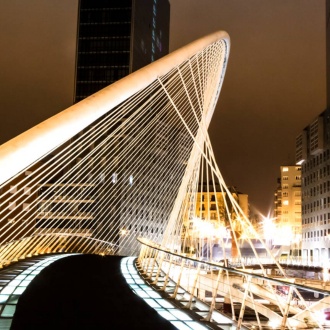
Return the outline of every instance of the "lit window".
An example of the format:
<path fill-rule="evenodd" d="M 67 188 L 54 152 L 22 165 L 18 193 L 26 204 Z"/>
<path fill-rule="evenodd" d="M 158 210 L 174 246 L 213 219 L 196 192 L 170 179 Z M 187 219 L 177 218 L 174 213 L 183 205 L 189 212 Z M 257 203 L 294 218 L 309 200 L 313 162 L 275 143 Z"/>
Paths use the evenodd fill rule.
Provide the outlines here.
<path fill-rule="evenodd" d="M 12 193 L 12 194 L 17 192 L 17 186 L 15 186 L 11 185 L 10 188 L 9 192 Z"/>
<path fill-rule="evenodd" d="M 117 173 L 113 173 L 112 176 L 112 182 L 113 184 L 117 183 L 118 177 L 117 178 Z"/>
<path fill-rule="evenodd" d="M 127 229 L 126 228 L 122 228 L 120 231 L 120 233 L 122 236 L 126 236 L 128 233 Z"/>
<path fill-rule="evenodd" d="M 101 173 L 99 178 L 100 182 L 100 183 L 104 183 L 105 181 L 105 174 L 103 173 Z"/>
<path fill-rule="evenodd" d="M 24 194 L 26 195 L 30 195 L 31 193 L 31 188 L 29 187 L 24 187 Z"/>
<path fill-rule="evenodd" d="M 133 179 L 134 181 L 133 175 L 130 175 L 129 180 L 129 184 L 132 185 L 133 185 Z"/>
<path fill-rule="evenodd" d="M 284 200 L 283 203 L 283 205 L 289 205 L 289 201 L 288 200 Z"/>
<path fill-rule="evenodd" d="M 23 211 L 28 211 L 29 209 L 30 204 L 26 203 L 23 203 L 23 207 L 22 205 Z"/>
<path fill-rule="evenodd" d="M 11 210 L 15 209 L 16 205 L 16 202 L 9 202 L 8 209 Z"/>
<path fill-rule="evenodd" d="M 289 170 L 289 168 L 287 167 L 283 167 L 282 171 L 284 172 L 288 172 Z"/>

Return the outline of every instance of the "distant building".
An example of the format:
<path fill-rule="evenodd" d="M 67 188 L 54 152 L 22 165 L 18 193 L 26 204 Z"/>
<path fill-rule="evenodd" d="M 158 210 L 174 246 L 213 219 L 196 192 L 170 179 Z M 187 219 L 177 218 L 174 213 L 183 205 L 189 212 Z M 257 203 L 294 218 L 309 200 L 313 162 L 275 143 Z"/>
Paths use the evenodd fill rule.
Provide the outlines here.
<path fill-rule="evenodd" d="M 35 164 L 29 169 L 19 175 L 8 184 L 3 185 L 0 189 L 0 213 L 2 214 L 0 224 L 2 238 L 8 241 L 15 239 L 18 241 L 25 236 L 33 234 L 36 224 L 34 217 L 36 210 L 36 204 L 33 202 L 37 199 L 37 194 L 33 180 L 33 170 L 39 166 Z M 25 182 L 24 188 L 20 183 L 24 180 Z M 21 200 L 25 201 L 19 206 L 18 206 Z M 24 223 L 23 230 L 19 227 Z"/>
<path fill-rule="evenodd" d="M 299 255 L 302 229 L 301 220 L 301 166 L 280 166 L 281 177 L 278 180 L 278 186 L 275 193 L 274 208 L 274 214 L 276 229 L 278 234 L 274 241 L 274 244 L 285 245 L 290 246 L 292 255 Z"/>
<path fill-rule="evenodd" d="M 169 52 L 169 31 L 170 5 L 168 0 L 79 0 L 77 56 L 76 65 L 76 76 L 75 103 L 131 73 L 160 58 Z"/>
<path fill-rule="evenodd" d="M 137 198 L 145 198 L 145 205 L 150 198 L 137 192 L 139 180 L 126 166 L 119 168 L 112 166 L 113 173 L 109 175 L 109 166 L 120 150 L 126 146 L 127 135 L 118 130 L 117 136 L 122 135 L 121 142 L 111 155 L 105 155 L 101 161 L 96 163 L 91 152 L 97 145 L 97 142 L 91 144 L 89 149 L 77 154 L 75 162 L 64 168 L 56 183 L 46 181 L 40 185 L 37 193 L 38 203 L 38 213 L 35 219 L 36 232 L 40 233 L 69 232 L 79 236 L 89 237 L 93 233 L 99 242 L 106 240 L 103 228 L 107 226 L 112 233 L 112 238 L 108 240 L 109 252 L 114 253 L 129 254 L 133 252 L 125 244 L 127 235 L 139 236 L 142 232 L 155 239 L 163 234 L 165 223 L 162 215 L 139 212 Z M 105 87 L 167 54 L 169 49 L 169 28 L 170 6 L 168 0 L 80 0 L 79 4 L 75 90 L 74 102 L 78 102 Z M 72 182 L 67 177 L 73 168 L 79 170 L 83 165 L 89 175 L 80 175 L 81 179 Z M 105 198 L 103 185 L 112 190 L 115 201 Z M 124 178 L 128 185 L 125 191 L 116 183 Z M 146 218 L 158 219 L 150 225 L 142 225 Z M 107 215 L 97 212 L 109 204 Z M 96 180 L 97 172 L 101 167 L 105 172 Z M 165 128 L 161 136 L 164 140 L 169 134 Z M 82 200 L 78 199 L 83 193 L 89 197 Z M 124 122 L 126 118 L 118 118 L 118 125 Z M 63 247 L 76 242 L 67 243 L 63 237 Z M 71 142 L 80 138 L 81 133 L 71 139 Z M 113 132 L 104 130 L 104 137 L 109 135 Z M 149 154 L 156 152 L 150 146 Z M 163 126 L 168 125 L 164 120 Z"/>
<path fill-rule="evenodd" d="M 76 70 L 75 103 L 83 99 L 135 71 L 168 54 L 169 50 L 169 35 L 170 5 L 168 0 L 79 0 L 79 7 Z M 138 180 L 127 168 L 115 169 L 112 178 L 114 194 L 121 204 L 113 202 L 110 213 L 114 224 L 120 221 L 120 226 L 114 225 L 114 228 L 121 227 L 113 242 L 120 247 L 119 253 L 126 254 L 133 253 L 125 245 L 126 235 L 132 235 L 139 236 L 142 232 L 155 238 L 163 234 L 164 220 L 161 215 L 155 216 L 159 221 L 152 226 L 142 225 L 146 217 L 152 216 L 146 213 L 140 213 L 136 206 L 137 202 L 134 198 L 129 197 L 136 188 Z M 123 175 L 127 178 L 129 194 L 125 191 L 118 190 L 116 183 Z M 99 226 L 93 230 L 95 231 L 103 227 L 106 220 L 95 219 Z M 126 138 L 124 134 L 120 145 L 125 146 Z M 145 200 L 146 205 L 150 196 L 142 196 Z M 102 204 L 103 197 L 99 195 L 98 200 Z"/>
<path fill-rule="evenodd" d="M 225 211 L 225 204 L 226 192 L 222 193 L 220 187 L 216 184 L 216 191 L 214 191 L 214 187 L 210 184 L 207 188 L 207 184 L 203 184 L 203 189 L 198 192 L 196 196 L 196 216 L 203 220 L 208 220 L 216 222 L 223 221 L 225 218 L 226 209 Z M 248 202 L 248 195 L 237 191 L 234 187 L 229 187 L 229 189 L 234 198 L 239 205 L 246 216 L 248 216 L 248 209 L 249 211 Z M 219 219 L 219 215 L 222 216 L 222 219 Z M 232 203 L 226 202 L 230 205 Z"/>
<path fill-rule="evenodd" d="M 242 233 L 239 219 L 237 217 L 232 204 L 228 197 L 226 192 L 222 192 L 220 187 L 217 183 L 216 185 L 204 183 L 203 185 L 200 185 L 197 193 L 190 197 L 190 201 L 193 207 L 188 211 L 184 220 L 184 230 L 182 234 L 182 238 L 184 242 L 184 250 L 188 253 L 194 253 L 199 245 L 201 240 L 206 239 L 212 244 L 216 245 L 224 240 L 230 240 L 232 235 L 228 229 L 230 227 L 228 218 L 230 213 L 231 220 L 234 227 L 237 239 L 241 237 L 242 234 L 249 235 L 249 233 Z M 249 217 L 249 212 L 248 195 L 238 192 L 235 187 L 229 187 L 230 192 L 241 209 L 245 216 Z"/>
<path fill-rule="evenodd" d="M 330 242 L 329 238 L 330 232 L 330 109 L 327 109 L 311 122 L 296 139 L 296 163 L 302 166 L 302 256 L 311 260 L 325 260 L 330 258 Z"/>

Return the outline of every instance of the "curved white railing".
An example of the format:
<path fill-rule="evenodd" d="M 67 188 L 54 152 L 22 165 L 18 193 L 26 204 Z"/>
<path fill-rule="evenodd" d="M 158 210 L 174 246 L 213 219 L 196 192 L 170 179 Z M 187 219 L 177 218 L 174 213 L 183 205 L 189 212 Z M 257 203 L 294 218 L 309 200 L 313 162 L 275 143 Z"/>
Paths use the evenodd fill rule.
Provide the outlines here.
<path fill-rule="evenodd" d="M 220 327 L 224 325 L 251 329 L 283 329 L 290 328 L 301 329 L 313 327 L 322 328 L 328 325 L 326 311 L 330 308 L 329 283 L 321 282 L 317 280 L 299 283 L 298 279 L 289 279 L 282 276 L 277 276 L 271 271 L 275 269 L 270 266 L 268 270 L 268 276 L 262 275 L 257 269 L 243 269 L 234 268 L 229 260 L 223 260 L 219 262 L 214 262 L 187 256 L 182 253 L 169 250 L 156 243 L 140 238 L 139 240 L 142 246 L 137 263 L 141 273 L 149 283 L 175 300 L 186 308 L 193 309 L 207 321 L 211 321 Z"/>

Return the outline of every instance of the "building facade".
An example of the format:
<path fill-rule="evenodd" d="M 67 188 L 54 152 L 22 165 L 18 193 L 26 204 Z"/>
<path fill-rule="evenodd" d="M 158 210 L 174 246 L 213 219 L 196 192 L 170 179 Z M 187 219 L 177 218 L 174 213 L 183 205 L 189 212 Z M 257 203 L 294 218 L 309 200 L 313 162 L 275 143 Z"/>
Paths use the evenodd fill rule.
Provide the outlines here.
<path fill-rule="evenodd" d="M 168 0 L 80 0 L 79 5 L 76 70 L 75 103 L 129 74 L 166 55 L 169 50 L 169 29 L 170 7 Z"/>
<path fill-rule="evenodd" d="M 196 216 L 202 220 L 206 220 L 218 223 L 224 220 L 226 211 L 225 203 L 226 193 L 221 191 L 221 190 L 217 184 L 215 191 L 212 185 L 203 184 L 203 190 L 197 193 L 196 202 Z M 234 187 L 229 187 L 230 192 L 242 210 L 244 214 L 248 217 L 249 213 L 248 195 L 237 191 Z M 230 204 L 229 202 L 226 203 Z"/>
<path fill-rule="evenodd" d="M 126 245 L 128 235 L 138 236 L 145 233 L 154 239 L 160 237 L 163 233 L 165 222 L 162 216 L 140 211 L 139 205 L 146 204 L 150 196 L 142 196 L 146 201 L 141 202 L 139 192 L 139 180 L 130 167 L 135 161 L 133 155 L 129 162 L 122 161 L 120 169 L 117 164 L 122 150 L 126 148 L 129 141 L 135 134 L 124 125 L 130 114 L 118 118 L 118 124 L 102 130 L 97 142 L 92 142 L 87 150 L 77 152 L 75 161 L 68 164 L 62 171 L 57 182 L 44 181 L 37 191 L 38 205 L 38 213 L 35 219 L 36 233 L 55 232 L 59 229 L 80 236 L 89 237 L 93 234 L 99 242 L 107 242 L 110 253 L 129 254 L 133 252 Z M 79 0 L 75 90 L 74 101 L 78 102 L 105 87 L 167 54 L 169 47 L 169 24 L 170 6 L 168 0 Z M 91 136 L 94 130 L 101 132 L 97 122 L 72 138 L 68 143 L 74 143 L 85 136 Z M 110 153 L 106 150 L 113 139 L 108 138 L 116 132 L 117 145 L 113 146 Z M 101 162 L 95 160 L 94 149 L 104 149 Z M 142 224 L 148 217 L 157 219 L 150 227 Z M 77 182 L 69 179 L 75 171 L 80 173 Z M 110 239 L 103 233 L 106 226 L 112 234 Z M 169 128 L 162 131 L 163 140 L 169 135 Z M 108 191 L 112 191 L 113 201 L 105 197 Z M 108 211 L 105 215 L 98 211 L 108 207 Z M 124 190 L 120 184 L 124 180 L 127 184 Z M 147 95 L 144 99 L 140 99 L 141 103 L 148 102 Z M 99 146 L 98 141 L 110 141 Z M 84 200 L 78 197 L 83 195 L 88 195 Z M 102 175 L 96 174 L 102 169 Z M 150 154 L 154 151 L 150 146 Z M 140 129 L 144 128 L 141 122 Z"/>
<path fill-rule="evenodd" d="M 296 139 L 296 163 L 302 166 L 302 256 L 311 261 L 325 260 L 330 258 L 330 242 L 329 238 L 330 232 L 330 108 L 323 112 L 308 125 Z"/>
<path fill-rule="evenodd" d="M 230 226 L 228 217 L 231 217 L 231 221 L 233 228 L 235 227 L 236 238 L 256 238 L 251 236 L 252 233 L 242 232 L 240 223 L 240 219 L 237 218 L 232 203 L 228 197 L 226 192 L 222 192 L 219 184 L 209 184 L 205 183 L 199 186 L 198 194 L 189 197 L 194 203 L 191 204 L 192 209 L 188 211 L 184 219 L 184 223 L 182 237 L 183 242 L 184 240 L 183 248 L 186 253 L 197 254 L 203 244 L 211 245 L 213 249 L 213 257 L 221 254 L 220 248 L 225 240 L 228 243 L 226 248 L 228 255 L 233 254 L 231 245 L 232 239 L 232 234 L 228 229 Z M 247 218 L 249 215 L 248 195 L 237 191 L 235 187 L 229 187 L 229 191 Z"/>
<path fill-rule="evenodd" d="M 278 185 L 275 193 L 274 206 L 274 215 L 275 227 L 278 235 L 275 235 L 274 244 L 277 245 L 283 245 L 290 246 L 292 256 L 293 255 L 300 255 L 302 226 L 301 217 L 301 166 L 298 165 L 294 166 L 281 166 L 280 171 L 281 175 L 278 179 Z"/>
<path fill-rule="evenodd" d="M 83 99 L 135 71 L 168 54 L 169 48 L 169 33 L 170 5 L 168 0 L 80 0 L 79 5 L 77 47 L 76 68 L 75 103 Z M 113 239 L 113 243 L 119 247 L 118 254 L 128 254 L 132 253 L 126 243 L 127 237 L 132 235 L 137 237 L 143 234 L 155 240 L 163 234 L 165 223 L 162 215 L 149 214 L 146 210 L 142 211 L 138 206 L 142 203 L 147 207 L 150 198 L 146 195 L 140 196 L 138 191 L 139 181 L 127 163 L 123 168 L 113 168 L 112 181 L 113 185 L 106 188 L 114 190 L 114 195 L 121 202 L 110 201 L 112 206 L 109 215 L 114 228 L 121 228 Z M 130 137 L 135 133 L 123 129 L 121 133 L 122 138 L 115 154 L 125 147 Z M 93 219 L 98 224 L 94 232 L 108 224 L 109 219 Z M 124 178 L 128 182 L 127 191 L 118 188 L 118 182 Z M 95 208 L 100 208 L 105 204 L 104 197 L 98 196 L 98 204 Z M 152 226 L 143 225 L 147 218 L 157 219 Z M 121 118 L 118 125 L 122 125 L 127 118 Z M 167 134 L 165 129 L 162 134 L 164 139 Z M 110 163 L 109 158 L 104 164 Z M 143 197 L 143 201 L 136 200 Z M 131 163 L 135 162 L 131 159 Z"/>

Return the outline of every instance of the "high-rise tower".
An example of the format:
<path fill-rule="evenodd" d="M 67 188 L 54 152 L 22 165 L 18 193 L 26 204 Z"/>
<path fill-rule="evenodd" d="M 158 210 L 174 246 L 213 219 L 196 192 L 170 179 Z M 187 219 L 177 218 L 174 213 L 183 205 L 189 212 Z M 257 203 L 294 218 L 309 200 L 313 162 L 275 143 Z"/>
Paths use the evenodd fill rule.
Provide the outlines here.
<path fill-rule="evenodd" d="M 330 257 L 330 155 L 330 20 L 330 1 L 325 0 L 326 18 L 326 49 L 327 109 L 325 110 L 315 118 L 311 122 L 296 139 L 296 163 L 302 166 L 302 257 L 311 261 L 328 260 Z"/>
<path fill-rule="evenodd" d="M 302 254 L 303 258 L 313 261 L 323 260 L 330 258 L 330 243 L 329 239 L 330 231 L 330 136 L 330 108 L 324 111 L 308 125 L 296 139 L 296 162 L 302 166 Z"/>
<path fill-rule="evenodd" d="M 79 7 L 75 90 L 74 101 L 78 102 L 120 79 L 169 53 L 169 28 L 170 6 L 168 0 L 79 0 Z M 119 142 L 104 157 L 101 163 L 95 163 L 92 156 L 81 155 L 77 160 L 78 164 L 85 156 L 91 159 L 89 171 L 90 175 L 101 166 L 105 172 L 109 171 L 108 166 L 113 165 L 109 175 L 102 174 L 102 184 L 109 182 L 108 190 L 112 190 L 116 200 L 106 200 L 103 192 L 97 195 L 93 194 L 93 203 L 88 209 L 101 209 L 106 202 L 111 206 L 107 215 L 100 217 L 93 217 L 85 227 L 89 234 L 92 230 L 99 240 L 104 239 L 101 229 L 112 217 L 112 238 L 109 244 L 120 254 L 126 255 L 132 252 L 125 242 L 128 234 L 138 236 L 142 231 L 159 238 L 163 234 L 164 220 L 161 216 L 152 215 L 158 220 L 150 226 L 141 226 L 141 222 L 151 215 L 147 212 L 141 214 L 137 199 L 143 198 L 144 209 L 148 209 L 150 199 L 147 192 L 140 196 L 138 192 L 131 194 L 134 190 L 138 189 L 138 175 L 145 185 L 153 186 L 147 176 L 135 173 L 132 167 L 134 160 L 133 151 L 129 159 L 117 168 L 117 158 L 134 134 L 123 124 L 134 111 L 119 119 L 116 136 Z M 156 157 L 154 149 L 150 147 L 145 153 L 145 162 Z M 163 140 L 169 138 L 165 128 L 159 135 L 152 138 L 155 144 L 158 138 Z M 158 118 L 165 127 L 167 123 L 166 115 Z M 105 134 L 110 136 L 115 127 L 111 127 Z M 118 184 L 124 180 L 128 185 L 124 187 Z M 91 149 L 96 148 L 97 142 L 91 145 Z M 148 117 L 151 122 L 153 117 Z M 142 130 L 142 122 L 140 128 Z"/>
<path fill-rule="evenodd" d="M 298 256 L 300 255 L 301 236 L 301 230 L 302 226 L 301 219 L 301 166 L 280 166 L 280 178 L 278 178 L 278 185 L 275 194 L 274 213 L 276 228 L 276 234 L 272 232 L 273 238 L 274 245 L 279 245 L 290 246 L 291 251 L 291 255 Z"/>
<path fill-rule="evenodd" d="M 169 27 L 170 7 L 169 0 L 80 0 L 79 5 L 77 57 L 76 63 L 75 102 L 79 101 L 127 75 L 160 58 L 168 53 L 169 47 Z"/>

